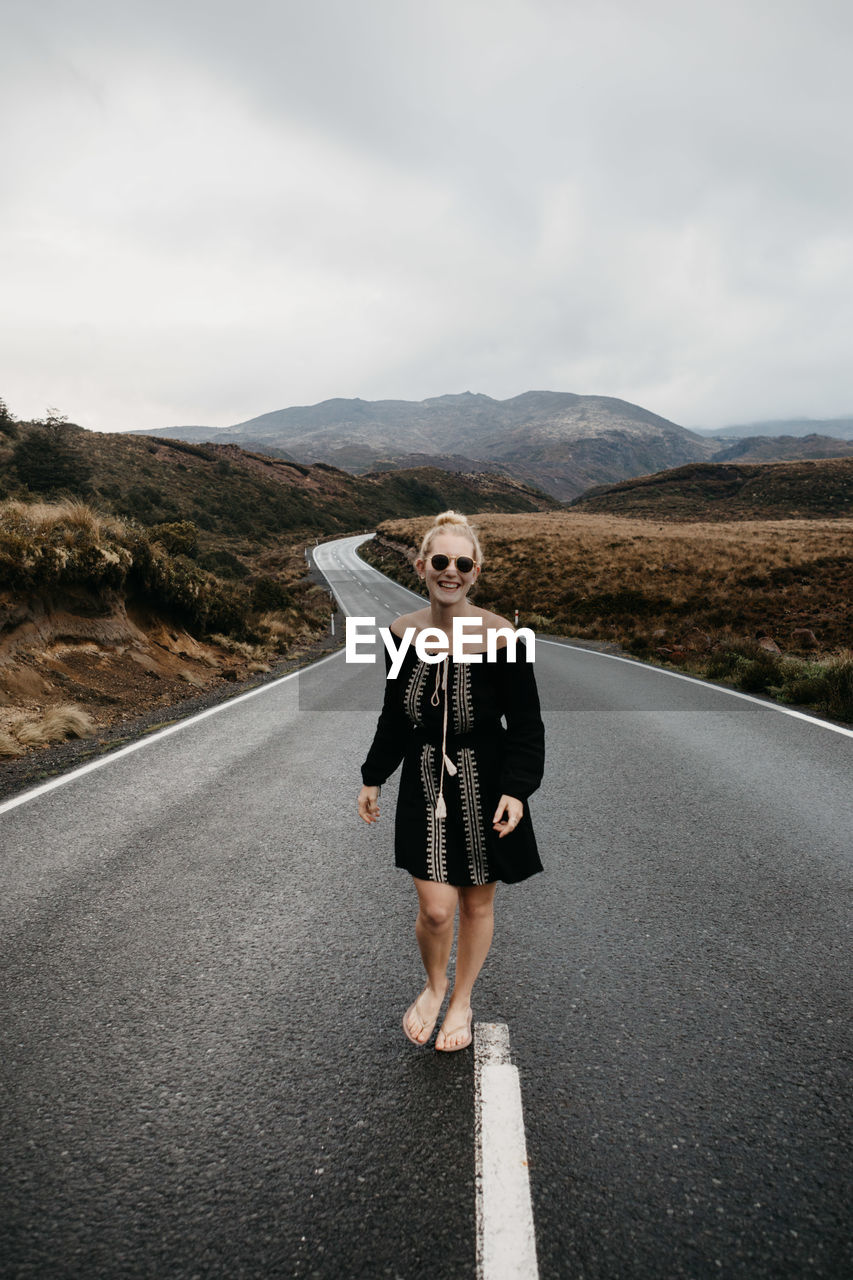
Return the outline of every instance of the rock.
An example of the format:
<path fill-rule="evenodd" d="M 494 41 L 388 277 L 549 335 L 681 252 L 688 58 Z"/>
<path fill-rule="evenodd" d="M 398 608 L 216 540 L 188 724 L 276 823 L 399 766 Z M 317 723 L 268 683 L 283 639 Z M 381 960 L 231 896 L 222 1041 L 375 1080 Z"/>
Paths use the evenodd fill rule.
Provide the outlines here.
<path fill-rule="evenodd" d="M 679 644 L 674 644 L 669 646 L 659 646 L 656 651 L 660 656 L 666 659 L 673 658 L 679 658 L 684 656 L 685 652 L 684 648 Z"/>
<path fill-rule="evenodd" d="M 808 628 L 796 628 L 791 633 L 791 639 L 795 647 L 803 649 L 817 649 L 819 646 L 817 638 L 812 630 Z"/>
<path fill-rule="evenodd" d="M 781 650 L 772 637 L 766 635 L 762 635 L 757 638 L 758 647 L 766 652 L 774 654 L 781 654 Z"/>
<path fill-rule="evenodd" d="M 692 628 L 682 637 L 681 644 L 683 648 L 692 651 L 709 651 L 712 646 L 710 636 L 697 628 Z"/>
<path fill-rule="evenodd" d="M 651 633 L 651 638 L 654 640 L 663 640 L 666 635 L 666 629 L 662 628 L 656 628 Z"/>

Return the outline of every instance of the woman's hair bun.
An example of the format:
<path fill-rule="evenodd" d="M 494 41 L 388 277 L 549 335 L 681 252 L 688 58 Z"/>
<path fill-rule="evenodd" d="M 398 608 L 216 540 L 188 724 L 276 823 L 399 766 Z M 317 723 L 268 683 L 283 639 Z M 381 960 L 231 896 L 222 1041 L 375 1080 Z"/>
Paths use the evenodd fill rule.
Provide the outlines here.
<path fill-rule="evenodd" d="M 434 528 L 447 524 L 460 525 L 471 527 L 466 516 L 463 514 L 450 509 L 436 515 L 433 524 Z"/>
<path fill-rule="evenodd" d="M 483 558 L 482 549 L 476 532 L 465 515 L 449 508 L 435 516 L 432 525 L 425 534 L 420 547 L 419 558 L 425 558 L 429 552 L 433 538 L 440 533 L 449 533 L 454 532 L 469 539 L 473 548 L 475 561 L 481 564 Z"/>

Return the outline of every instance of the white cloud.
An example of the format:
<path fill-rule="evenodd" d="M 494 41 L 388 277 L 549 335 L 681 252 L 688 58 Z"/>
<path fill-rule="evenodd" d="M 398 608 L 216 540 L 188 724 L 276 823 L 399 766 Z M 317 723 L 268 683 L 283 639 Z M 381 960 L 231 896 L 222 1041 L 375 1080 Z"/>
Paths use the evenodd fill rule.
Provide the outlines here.
<path fill-rule="evenodd" d="M 0 82 L 9 124 L 1 144 L 0 268 L 5 281 L 0 392 L 18 414 L 40 414 L 48 403 L 99 429 L 232 422 L 269 409 L 341 395 L 419 397 L 468 388 L 501 397 L 536 387 L 624 396 L 687 425 L 804 413 L 829 416 L 853 410 L 847 351 L 853 281 L 850 150 L 849 9 L 830 0 L 696 3 L 445 2 L 426 7 L 402 0 L 300 3 L 80 3 L 13 7 Z"/>

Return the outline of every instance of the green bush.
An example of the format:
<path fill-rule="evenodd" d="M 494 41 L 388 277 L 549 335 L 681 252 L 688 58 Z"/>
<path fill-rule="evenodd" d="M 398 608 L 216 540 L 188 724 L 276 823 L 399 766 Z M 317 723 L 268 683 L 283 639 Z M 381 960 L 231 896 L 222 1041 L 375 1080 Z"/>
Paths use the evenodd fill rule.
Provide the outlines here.
<path fill-rule="evenodd" d="M 150 530 L 150 536 L 160 543 L 172 555 L 185 555 L 193 559 L 197 557 L 199 548 L 198 537 L 198 527 L 191 521 L 186 520 L 178 522 L 163 523 L 152 526 Z"/>
<path fill-rule="evenodd" d="M 708 678 L 719 680 L 731 678 L 743 656 L 736 650 L 727 647 L 711 655 L 707 662 L 704 673 Z"/>
<path fill-rule="evenodd" d="M 816 661 L 797 664 L 797 668 L 788 673 L 777 694 L 785 702 L 809 706 L 829 716 L 853 723 L 853 654 L 846 653 L 822 662 Z"/>
<path fill-rule="evenodd" d="M 288 607 L 291 602 L 290 594 L 281 582 L 274 578 L 267 576 L 261 576 L 252 584 L 251 605 L 252 609 L 260 613 L 272 611 Z"/>
<path fill-rule="evenodd" d="M 197 558 L 200 566 L 219 576 L 237 580 L 244 579 L 249 576 L 250 571 L 240 559 L 227 549 L 219 549 L 205 552 Z"/>
<path fill-rule="evenodd" d="M 779 656 L 772 653 L 762 652 L 753 657 L 739 655 L 733 673 L 735 687 L 742 691 L 751 693 L 766 692 L 774 685 L 778 685 L 780 681 L 780 663 Z"/>
<path fill-rule="evenodd" d="M 57 494 L 66 492 L 77 495 L 88 493 L 92 468 L 82 454 L 77 437 L 81 429 L 66 423 L 64 419 L 54 415 L 47 419 L 30 424 L 18 436 L 12 452 L 12 464 L 21 483 L 37 494 Z"/>

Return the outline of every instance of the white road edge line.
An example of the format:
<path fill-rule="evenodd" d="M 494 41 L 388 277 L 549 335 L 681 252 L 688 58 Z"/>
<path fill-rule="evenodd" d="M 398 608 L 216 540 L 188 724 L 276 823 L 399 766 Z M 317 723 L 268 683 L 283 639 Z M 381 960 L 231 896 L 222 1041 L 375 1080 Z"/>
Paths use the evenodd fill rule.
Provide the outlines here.
<path fill-rule="evenodd" d="M 95 760 L 16 796 L 0 804 L 0 815 L 87 774 L 160 740 L 258 695 L 269 691 L 309 670 L 341 656 L 344 651 L 339 649 L 331 654 L 284 676 L 236 696 L 205 710 L 145 736 L 122 748 L 109 752 Z"/>
<path fill-rule="evenodd" d="M 565 648 L 599 657 L 626 663 L 646 671 L 693 683 L 706 690 L 714 691 L 750 702 L 765 709 L 783 714 L 805 721 L 814 726 L 853 738 L 853 730 L 815 717 L 806 713 L 771 702 L 756 697 L 697 677 L 644 663 L 638 660 L 585 648 L 584 646 L 548 639 L 537 634 L 536 639 L 537 644 L 545 644 L 560 648 Z M 399 584 L 395 584 L 419 600 L 424 601 L 422 597 Z M 377 573 L 382 573 L 367 562 L 362 561 L 365 567 Z M 362 559 L 358 554 L 357 549 L 353 549 L 353 554 Z"/>
<path fill-rule="evenodd" d="M 625 663 L 649 672 L 691 682 L 704 689 L 735 697 L 752 703 L 761 707 L 805 721 L 814 726 L 825 729 L 853 738 L 853 730 L 815 717 L 803 712 L 787 707 L 683 673 L 661 668 L 633 659 L 614 654 L 586 649 L 581 646 L 547 639 L 536 635 L 536 644 L 545 644 L 560 648 L 566 648 Z"/>
<path fill-rule="evenodd" d="M 504 1024 L 476 1023 L 474 1033 L 475 1087 L 476 1272 L 478 1280 L 537 1280 L 538 1268 L 520 1085 L 518 1069 L 511 1063 L 508 1027 Z"/>

